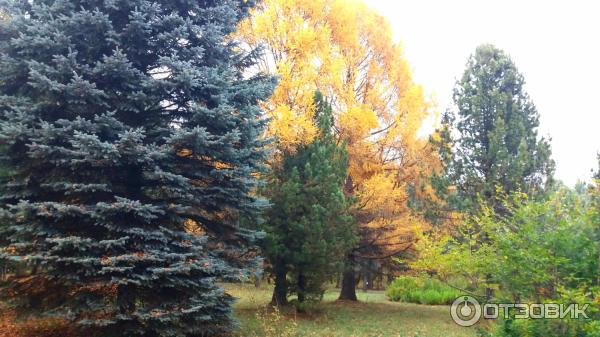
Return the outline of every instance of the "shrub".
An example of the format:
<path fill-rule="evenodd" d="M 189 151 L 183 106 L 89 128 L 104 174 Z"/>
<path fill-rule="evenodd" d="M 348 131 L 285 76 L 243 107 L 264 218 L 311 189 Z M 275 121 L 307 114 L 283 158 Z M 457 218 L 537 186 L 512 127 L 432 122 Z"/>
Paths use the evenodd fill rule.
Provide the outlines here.
<path fill-rule="evenodd" d="M 459 297 L 461 293 L 436 279 L 425 277 L 401 276 L 394 280 L 386 290 L 387 297 L 392 301 L 397 301 L 432 305 L 451 304 L 455 298 Z"/>
<path fill-rule="evenodd" d="M 593 324 L 587 325 L 584 320 L 564 319 L 509 319 L 505 320 L 501 320 L 499 324 L 489 333 L 484 334 L 480 332 L 480 336 L 505 337 L 546 337 L 550 336 L 555 337 L 594 337 L 599 336 L 598 331 L 594 332 L 594 328 Z"/>
<path fill-rule="evenodd" d="M 586 337 L 600 337 L 600 320 L 596 320 L 589 322 L 585 325 L 584 329 L 586 333 Z"/>
<path fill-rule="evenodd" d="M 250 336 L 257 337 L 294 337 L 298 335 L 298 325 L 296 319 L 290 320 L 286 319 L 284 314 L 280 312 L 280 308 L 276 306 L 274 307 L 267 306 L 257 312 L 256 317 L 260 327 L 260 333 L 254 333 Z M 240 337 L 249 335 L 244 334 L 240 334 Z"/>
<path fill-rule="evenodd" d="M 418 289 L 420 285 L 418 283 L 416 278 L 408 276 L 400 276 L 392 281 L 386 291 L 386 295 L 390 300 L 395 301 L 410 302 L 408 296 Z"/>

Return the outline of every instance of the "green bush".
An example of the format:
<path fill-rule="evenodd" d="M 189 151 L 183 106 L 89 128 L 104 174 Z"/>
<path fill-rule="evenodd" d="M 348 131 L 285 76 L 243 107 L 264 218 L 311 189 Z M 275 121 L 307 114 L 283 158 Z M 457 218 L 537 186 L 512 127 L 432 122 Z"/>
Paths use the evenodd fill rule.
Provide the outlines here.
<path fill-rule="evenodd" d="M 509 319 L 505 320 L 500 320 L 500 322 L 491 332 L 485 333 L 480 332 L 479 336 L 506 337 L 546 337 L 550 336 L 555 337 L 595 337 L 600 336 L 598 328 L 600 328 L 594 321 L 590 321 L 569 319 Z"/>
<path fill-rule="evenodd" d="M 589 321 L 584 327 L 584 331 L 586 332 L 586 337 L 600 337 L 600 320 Z"/>
<path fill-rule="evenodd" d="M 461 296 L 461 293 L 436 279 L 425 277 L 422 278 L 410 276 L 400 276 L 394 280 L 386 290 L 387 297 L 392 301 L 397 301 L 432 305 L 451 304 L 457 297 Z"/>
<path fill-rule="evenodd" d="M 419 284 L 416 278 L 405 276 L 401 276 L 392 281 L 386 291 L 386 295 L 390 300 L 395 301 L 410 302 L 408 296 L 412 293 L 419 288 Z"/>

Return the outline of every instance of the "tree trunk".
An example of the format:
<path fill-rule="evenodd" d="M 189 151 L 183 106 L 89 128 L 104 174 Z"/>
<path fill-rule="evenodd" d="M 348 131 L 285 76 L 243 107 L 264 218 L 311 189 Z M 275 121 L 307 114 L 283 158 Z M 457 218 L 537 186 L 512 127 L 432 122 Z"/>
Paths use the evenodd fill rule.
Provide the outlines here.
<path fill-rule="evenodd" d="M 272 296 L 271 305 L 276 306 L 281 306 L 287 304 L 287 282 L 286 278 L 287 274 L 287 269 L 282 261 L 277 261 L 274 267 L 275 275 L 275 285 Z"/>
<path fill-rule="evenodd" d="M 346 300 L 357 301 L 356 290 L 356 282 L 354 266 L 354 262 L 351 257 L 347 262 L 345 272 L 344 270 L 342 281 L 342 287 L 340 293 L 339 300 Z"/>
<path fill-rule="evenodd" d="M 493 298 L 494 292 L 492 288 L 486 286 L 485 291 L 486 300 L 489 301 Z M 489 284 L 492 282 L 492 275 L 490 274 L 486 274 L 486 283 Z"/>
<path fill-rule="evenodd" d="M 298 283 L 298 292 L 297 294 L 299 303 L 300 302 L 304 302 L 305 300 L 305 290 L 306 286 L 305 277 L 301 272 L 300 274 L 299 272 L 297 281 Z"/>
<path fill-rule="evenodd" d="M 253 281 L 255 288 L 260 288 L 261 282 L 261 278 L 256 276 L 254 278 L 254 283 Z"/>
<path fill-rule="evenodd" d="M 373 280 L 372 275 L 373 277 L 371 270 L 369 270 L 369 266 L 368 264 L 364 271 L 363 286 L 363 291 L 366 292 L 373 289 Z"/>

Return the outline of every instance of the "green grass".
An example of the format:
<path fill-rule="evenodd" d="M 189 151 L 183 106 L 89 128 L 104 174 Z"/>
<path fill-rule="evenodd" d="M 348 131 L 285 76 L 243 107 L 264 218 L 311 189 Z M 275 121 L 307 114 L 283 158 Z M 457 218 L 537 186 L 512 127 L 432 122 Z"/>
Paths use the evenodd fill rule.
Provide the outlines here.
<path fill-rule="evenodd" d="M 266 286 L 257 289 L 252 285 L 239 285 L 227 284 L 225 287 L 228 292 L 239 299 L 235 307 L 235 313 L 241 325 L 238 332 L 238 336 L 249 337 L 253 336 L 268 337 L 324 336 L 329 337 L 463 337 L 476 336 L 475 329 L 460 327 L 451 320 L 449 306 L 432 306 L 406 303 L 390 302 L 382 291 L 358 292 L 359 303 L 336 301 L 339 292 L 333 290 L 326 292 L 324 301 L 313 309 L 311 313 L 299 315 L 290 310 L 281 313 L 266 309 L 271 295 L 271 288 Z"/>

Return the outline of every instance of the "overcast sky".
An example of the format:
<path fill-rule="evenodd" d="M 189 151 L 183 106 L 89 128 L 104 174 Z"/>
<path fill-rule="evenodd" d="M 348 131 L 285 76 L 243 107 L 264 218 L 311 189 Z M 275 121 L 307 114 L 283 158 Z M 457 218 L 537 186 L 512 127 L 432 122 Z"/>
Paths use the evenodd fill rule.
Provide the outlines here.
<path fill-rule="evenodd" d="M 590 170 L 597 167 L 596 154 L 600 149 L 600 2 L 591 0 L 548 1 L 520 0 L 491 1 L 487 0 L 365 0 L 368 4 L 387 17 L 394 31 L 394 38 L 402 43 L 407 58 L 412 66 L 415 80 L 423 85 L 429 93 L 435 96 L 439 105 L 438 110 L 443 111 L 450 104 L 452 89 L 456 80 L 463 72 L 468 57 L 480 43 L 491 43 L 503 49 L 510 55 L 525 78 L 527 90 L 540 112 L 541 134 L 552 137 L 553 156 L 557 164 L 556 177 L 571 186 L 579 179 L 590 180 Z"/>

